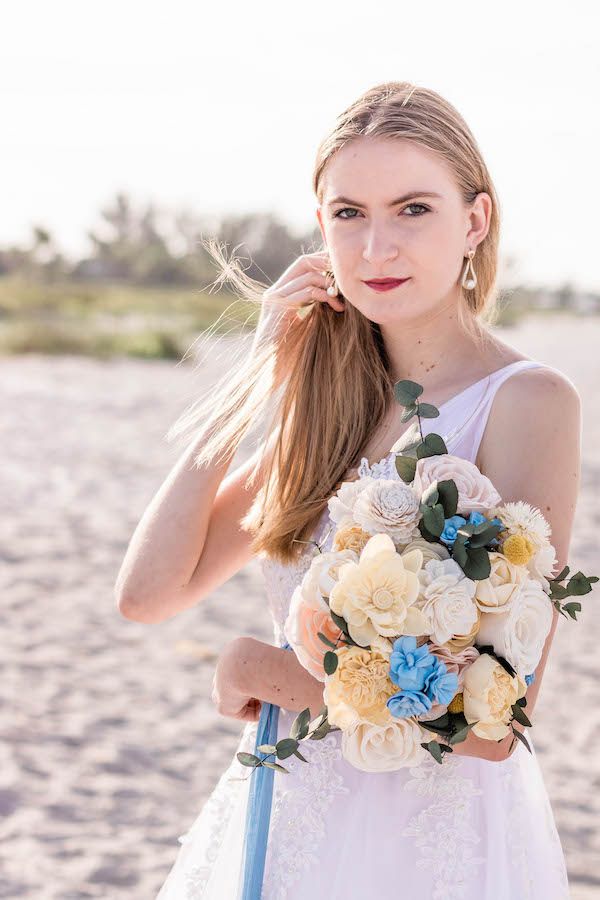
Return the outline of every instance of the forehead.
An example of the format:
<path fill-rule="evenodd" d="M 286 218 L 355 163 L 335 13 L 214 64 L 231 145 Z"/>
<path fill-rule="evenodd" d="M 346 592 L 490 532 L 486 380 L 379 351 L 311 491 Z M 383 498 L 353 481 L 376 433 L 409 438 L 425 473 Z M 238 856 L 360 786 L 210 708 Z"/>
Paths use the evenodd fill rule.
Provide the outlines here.
<path fill-rule="evenodd" d="M 413 141 L 395 138 L 377 138 L 361 136 L 348 142 L 329 159 L 322 173 L 322 196 L 324 202 L 340 194 L 371 202 L 386 202 L 392 194 L 396 196 L 414 189 L 426 191 L 436 191 L 444 195 L 457 190 L 453 177 L 444 160 L 433 151 Z"/>

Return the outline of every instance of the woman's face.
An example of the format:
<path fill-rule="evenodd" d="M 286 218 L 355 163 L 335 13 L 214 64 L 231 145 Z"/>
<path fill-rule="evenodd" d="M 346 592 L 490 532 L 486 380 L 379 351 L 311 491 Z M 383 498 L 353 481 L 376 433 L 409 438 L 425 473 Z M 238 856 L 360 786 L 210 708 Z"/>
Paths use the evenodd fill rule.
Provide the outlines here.
<path fill-rule="evenodd" d="M 381 325 L 420 320 L 451 302 L 458 303 L 461 291 L 460 282 L 468 248 L 474 249 L 488 231 L 492 200 L 487 193 L 480 193 L 472 204 L 465 205 L 450 170 L 433 152 L 408 140 L 360 137 L 346 144 L 328 162 L 322 174 L 323 196 L 317 215 L 339 289 L 347 300 L 370 320 Z M 377 292 L 365 283 L 368 279 L 387 278 L 409 278 L 405 283 L 385 292 Z"/>

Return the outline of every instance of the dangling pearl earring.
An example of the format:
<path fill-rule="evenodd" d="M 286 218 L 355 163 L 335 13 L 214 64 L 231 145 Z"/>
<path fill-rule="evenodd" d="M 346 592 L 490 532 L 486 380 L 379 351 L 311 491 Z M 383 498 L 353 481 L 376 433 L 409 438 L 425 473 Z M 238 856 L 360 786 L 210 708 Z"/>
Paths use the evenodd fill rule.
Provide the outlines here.
<path fill-rule="evenodd" d="M 465 267 L 461 283 L 464 288 L 470 290 L 474 289 L 477 284 L 477 277 L 472 262 L 473 257 L 475 253 L 475 250 L 468 250 L 468 261 Z M 470 268 L 472 277 L 468 277 L 469 268 Z"/>
<path fill-rule="evenodd" d="M 329 270 L 325 270 L 320 273 L 325 277 L 332 276 L 333 282 L 326 290 L 327 294 L 332 297 L 338 296 L 339 292 L 333 273 Z"/>

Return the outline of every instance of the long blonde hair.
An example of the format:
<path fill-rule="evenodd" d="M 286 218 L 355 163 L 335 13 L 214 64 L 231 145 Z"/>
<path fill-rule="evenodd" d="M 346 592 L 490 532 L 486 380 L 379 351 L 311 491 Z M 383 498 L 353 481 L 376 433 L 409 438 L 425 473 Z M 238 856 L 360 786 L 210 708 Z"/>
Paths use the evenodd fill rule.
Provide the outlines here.
<path fill-rule="evenodd" d="M 272 412 L 264 429 L 263 449 L 269 448 L 269 461 L 253 505 L 240 524 L 253 535 L 252 550 L 286 563 L 295 561 L 311 539 L 329 497 L 338 487 L 348 471 L 356 466 L 373 433 L 395 403 L 391 370 L 380 328 L 348 303 L 341 316 L 325 303 L 315 302 L 309 315 L 302 319 L 293 316 L 282 342 L 262 342 L 227 373 L 207 399 L 184 414 L 171 429 L 166 439 L 197 433 L 200 423 L 206 439 L 194 462 L 200 467 L 232 453 L 262 413 Z M 322 176 L 328 162 L 345 143 L 363 135 L 410 140 L 438 154 L 452 171 L 465 203 L 471 203 L 479 192 L 487 192 L 492 200 L 491 221 L 487 235 L 478 246 L 476 260 L 477 284 L 474 290 L 462 291 L 459 313 L 462 324 L 481 344 L 489 334 L 484 326 L 494 321 L 497 308 L 496 282 L 499 235 L 499 206 L 492 180 L 471 131 L 456 109 L 435 91 L 406 82 L 387 82 L 368 90 L 338 117 L 334 127 L 317 149 L 312 188 L 322 203 Z M 216 283 L 230 281 L 241 299 L 260 304 L 266 286 L 248 277 L 234 257 L 227 259 L 216 241 L 203 242 L 221 271 Z M 248 482 L 257 476 L 257 465 Z"/>

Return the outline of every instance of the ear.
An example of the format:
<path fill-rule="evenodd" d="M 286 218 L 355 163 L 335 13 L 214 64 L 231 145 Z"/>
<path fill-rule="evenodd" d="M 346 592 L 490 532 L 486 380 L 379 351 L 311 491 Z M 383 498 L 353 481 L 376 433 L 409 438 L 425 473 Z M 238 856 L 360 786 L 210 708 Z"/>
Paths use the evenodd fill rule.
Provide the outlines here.
<path fill-rule="evenodd" d="M 317 207 L 316 212 L 317 217 L 324 245 L 327 245 L 327 242 L 324 229 L 322 216 L 321 207 Z"/>

